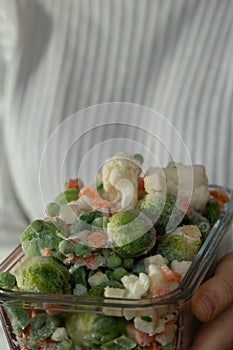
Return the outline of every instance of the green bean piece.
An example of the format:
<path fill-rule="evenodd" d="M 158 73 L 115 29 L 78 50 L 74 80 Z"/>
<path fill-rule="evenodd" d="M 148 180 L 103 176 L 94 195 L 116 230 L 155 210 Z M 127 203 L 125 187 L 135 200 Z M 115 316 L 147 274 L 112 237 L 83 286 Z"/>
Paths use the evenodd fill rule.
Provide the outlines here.
<path fill-rule="evenodd" d="M 9 272 L 0 272 L 0 288 L 8 289 L 12 289 L 16 284 L 16 279 L 14 275 Z"/>
<path fill-rule="evenodd" d="M 97 191 L 99 191 L 103 189 L 103 182 L 102 181 L 98 181 L 97 179 L 96 186 Z"/>
<path fill-rule="evenodd" d="M 192 209 L 188 215 L 186 215 L 185 221 L 186 219 L 186 224 L 190 225 L 189 224 L 198 226 L 199 229 L 202 235 L 202 240 L 204 241 L 208 235 L 211 229 L 211 225 L 208 219 L 199 213 Z"/>
<path fill-rule="evenodd" d="M 202 239 L 204 242 L 207 237 L 209 233 L 211 228 L 210 223 L 205 222 L 201 222 L 198 226 L 198 227 L 200 231 L 202 236 Z"/>
<path fill-rule="evenodd" d="M 47 338 L 53 334 L 53 333 L 59 325 L 59 320 L 56 316 L 52 316 L 45 313 L 41 313 L 43 314 L 39 314 L 31 321 L 30 330 L 30 336 L 33 341 L 40 341 Z"/>
<path fill-rule="evenodd" d="M 46 207 L 45 211 L 48 216 L 54 217 L 59 216 L 60 212 L 60 206 L 59 204 L 55 202 L 50 202 L 52 203 L 48 203 Z"/>
<path fill-rule="evenodd" d="M 206 216 L 212 226 L 213 226 L 218 219 L 220 214 L 220 209 L 215 199 L 211 199 L 207 202 L 206 207 Z"/>

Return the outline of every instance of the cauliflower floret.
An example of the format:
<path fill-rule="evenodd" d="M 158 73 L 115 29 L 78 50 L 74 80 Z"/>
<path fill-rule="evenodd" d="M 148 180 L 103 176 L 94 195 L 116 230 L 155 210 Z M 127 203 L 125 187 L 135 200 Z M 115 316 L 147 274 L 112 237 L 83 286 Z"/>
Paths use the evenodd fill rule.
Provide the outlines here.
<path fill-rule="evenodd" d="M 186 274 L 192 263 L 192 261 L 181 261 L 173 260 L 171 264 L 171 267 L 173 271 L 179 273 L 182 277 L 183 278 Z"/>
<path fill-rule="evenodd" d="M 170 162 L 164 170 L 166 176 L 167 184 L 167 188 L 168 192 L 177 195 L 178 191 L 180 195 L 189 197 L 191 194 L 191 200 L 190 205 L 196 210 L 201 211 L 205 206 L 209 198 L 208 179 L 205 171 L 205 167 L 201 165 L 196 165 L 188 166 L 181 164 Z"/>
<path fill-rule="evenodd" d="M 135 208 L 137 204 L 138 198 L 138 184 L 137 180 L 139 175 L 141 171 L 141 165 L 140 161 L 136 160 L 133 155 L 129 154 L 130 153 L 121 152 L 106 161 L 103 166 L 102 171 L 102 175 L 103 187 L 106 192 L 108 192 L 110 198 L 113 202 L 113 205 L 118 209 L 124 209 Z"/>
<path fill-rule="evenodd" d="M 123 289 L 107 287 L 105 288 L 104 297 L 117 298 L 140 299 L 147 291 L 149 289 L 150 283 L 149 277 L 144 273 L 140 273 L 139 276 L 133 275 L 127 275 L 121 278 L 121 282 L 125 288 Z M 133 319 L 136 315 L 139 316 L 145 314 L 145 310 L 140 309 L 138 310 L 129 308 L 125 308 L 122 310 L 106 307 L 104 309 L 104 313 L 114 316 L 124 316 L 128 320 Z"/>
<path fill-rule="evenodd" d="M 158 254 L 151 256 L 143 259 L 143 263 L 145 267 L 147 274 L 149 271 L 149 266 L 153 264 L 153 265 L 158 266 L 162 266 L 167 264 L 168 263 L 167 259 L 165 259 L 162 255 Z"/>
<path fill-rule="evenodd" d="M 177 325 L 174 323 L 168 321 L 172 321 L 176 319 L 176 316 L 172 314 L 167 314 L 158 320 L 158 325 L 155 331 L 155 340 L 159 342 L 160 344 L 164 346 L 174 341 L 175 335 L 177 329 Z"/>
<path fill-rule="evenodd" d="M 177 281 L 169 281 L 165 280 L 161 270 L 161 266 L 157 266 L 153 264 L 150 264 L 148 268 L 148 276 L 150 280 L 150 291 L 153 296 L 159 296 L 163 294 L 165 294 L 175 289 L 180 285 Z M 167 266 L 168 265 L 164 265 L 162 266 Z"/>
<path fill-rule="evenodd" d="M 151 168 L 149 172 L 148 171 L 144 178 L 144 186 L 147 193 L 150 193 L 156 191 L 166 191 L 167 189 L 166 179 L 163 168 L 159 168 L 158 167 L 154 168 Z"/>
<path fill-rule="evenodd" d="M 104 296 L 107 298 L 125 298 L 126 291 L 125 289 L 109 287 L 107 286 L 104 291 Z M 123 316 L 122 311 L 123 310 L 118 308 L 104 307 L 103 310 L 105 314 L 118 317 L 122 317 Z"/>
<path fill-rule="evenodd" d="M 157 319 L 158 319 L 156 311 L 154 310 L 153 314 L 149 314 L 145 316 L 136 316 L 134 319 L 134 327 L 138 329 L 144 333 L 151 335 L 155 334 L 155 330 L 157 326 Z"/>
<path fill-rule="evenodd" d="M 155 333 L 160 333 L 164 331 L 165 329 L 165 324 L 166 324 L 170 321 L 176 320 L 177 316 L 177 314 L 174 310 L 174 312 L 166 312 L 159 316 L 157 322 L 156 328 L 155 329 Z"/>
<path fill-rule="evenodd" d="M 209 198 L 208 181 L 204 166 L 195 164 L 196 165 L 188 166 L 180 163 L 170 162 L 166 168 L 160 168 L 156 167 L 148 169 L 145 175 L 144 180 L 144 185 L 147 192 L 150 193 L 162 191 L 167 191 L 167 192 L 177 196 L 177 195 L 186 197 L 191 199 L 190 205 L 196 210 L 199 211 L 203 210 Z"/>
<path fill-rule="evenodd" d="M 148 291 L 150 284 L 150 280 L 148 276 L 144 273 L 140 273 L 139 276 L 133 275 L 126 275 L 122 277 L 121 281 L 124 286 L 126 290 L 126 297 L 130 299 L 139 299 Z"/>
<path fill-rule="evenodd" d="M 92 204 L 89 198 L 86 195 L 74 201 L 72 201 L 66 204 L 61 204 L 60 207 L 60 213 L 59 217 L 66 223 L 69 224 L 73 223 L 82 212 L 89 211 L 92 209 Z"/>

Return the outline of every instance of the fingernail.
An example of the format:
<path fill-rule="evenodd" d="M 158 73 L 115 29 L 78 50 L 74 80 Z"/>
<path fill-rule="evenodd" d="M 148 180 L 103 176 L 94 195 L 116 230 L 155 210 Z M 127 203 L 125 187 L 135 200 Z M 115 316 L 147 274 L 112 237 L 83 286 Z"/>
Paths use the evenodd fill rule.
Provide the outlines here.
<path fill-rule="evenodd" d="M 207 321 L 209 321 L 214 313 L 216 309 L 216 304 L 213 296 L 209 294 L 204 294 L 200 296 L 198 300 L 201 306 L 205 312 L 205 314 L 207 317 Z"/>

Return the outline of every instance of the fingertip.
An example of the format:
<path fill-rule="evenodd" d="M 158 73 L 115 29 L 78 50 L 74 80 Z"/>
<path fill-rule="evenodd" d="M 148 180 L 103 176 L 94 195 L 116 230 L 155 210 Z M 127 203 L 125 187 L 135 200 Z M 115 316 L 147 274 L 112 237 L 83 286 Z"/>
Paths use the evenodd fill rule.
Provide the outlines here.
<path fill-rule="evenodd" d="M 213 317 L 215 315 L 217 306 L 216 301 L 213 295 L 209 293 L 205 293 L 203 294 L 195 295 L 192 300 L 191 303 L 191 310 L 194 315 L 199 321 L 204 322 L 209 322 Z"/>

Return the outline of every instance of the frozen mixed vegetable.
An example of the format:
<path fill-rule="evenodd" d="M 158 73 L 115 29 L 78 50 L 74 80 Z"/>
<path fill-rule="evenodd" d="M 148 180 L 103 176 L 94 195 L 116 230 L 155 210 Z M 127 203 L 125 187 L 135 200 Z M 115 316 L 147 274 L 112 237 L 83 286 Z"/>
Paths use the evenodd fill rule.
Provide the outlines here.
<path fill-rule="evenodd" d="M 142 212 L 140 212 L 134 209 L 127 209 L 129 210 L 120 211 L 111 217 L 107 226 L 107 232 L 108 240 L 113 247 L 113 250 L 119 255 L 123 257 L 136 257 L 145 254 L 152 249 L 155 243 L 156 234 L 154 229 L 153 229 L 151 220 Z"/>
<path fill-rule="evenodd" d="M 137 300 L 160 298 L 178 288 L 200 248 L 220 214 L 223 206 L 229 200 L 221 191 L 210 192 L 204 166 L 195 165 L 191 167 L 180 164 L 171 163 L 165 168 L 149 168 L 143 176 L 142 170 L 143 158 L 140 154 L 130 154 L 123 152 L 107 160 L 99 173 L 96 185 L 86 184 L 79 179 L 70 179 L 65 185 L 64 191 L 57 196 L 54 201 L 48 204 L 45 211 L 47 216 L 43 219 L 34 220 L 22 233 L 21 240 L 24 257 L 13 270 L 0 273 L 0 287 L 21 292 L 51 293 L 55 306 L 51 302 L 43 304 L 41 310 L 17 305 L 6 302 L 5 306 L 11 319 L 14 332 L 22 349 L 93 350 L 101 349 L 142 350 L 176 350 L 178 311 L 173 305 L 156 309 L 152 307 L 142 308 L 126 308 L 121 300 L 121 308 L 115 308 L 104 302 L 98 313 L 91 313 L 86 302 L 80 312 L 65 312 L 59 302 L 63 294 L 77 298 L 91 298 Z M 193 191 L 190 196 L 190 174 L 192 175 Z"/>

